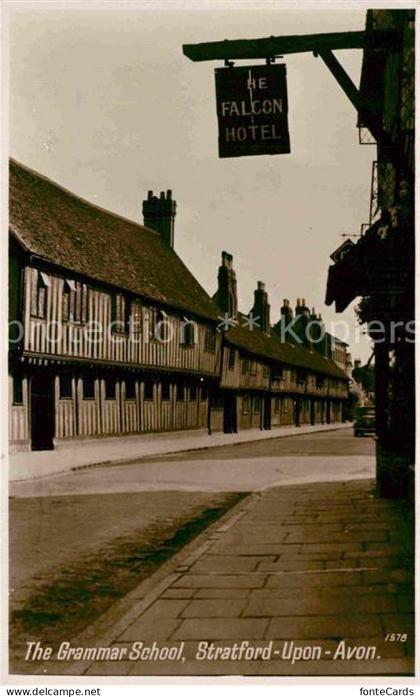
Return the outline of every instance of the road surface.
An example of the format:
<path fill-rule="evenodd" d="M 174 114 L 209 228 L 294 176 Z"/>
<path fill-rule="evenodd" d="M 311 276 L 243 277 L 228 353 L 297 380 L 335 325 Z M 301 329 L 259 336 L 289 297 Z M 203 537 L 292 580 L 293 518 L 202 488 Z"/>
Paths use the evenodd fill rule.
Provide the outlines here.
<path fill-rule="evenodd" d="M 374 441 L 372 437 L 355 438 L 349 428 L 341 430 L 251 442 L 237 445 L 216 447 L 200 451 L 181 453 L 144 459 L 128 464 L 87 468 L 31 481 L 13 482 L 10 487 L 10 495 L 18 497 L 39 497 L 52 496 L 175 490 L 209 492 L 255 491 L 266 487 L 297 483 L 370 478 L 375 476 Z"/>

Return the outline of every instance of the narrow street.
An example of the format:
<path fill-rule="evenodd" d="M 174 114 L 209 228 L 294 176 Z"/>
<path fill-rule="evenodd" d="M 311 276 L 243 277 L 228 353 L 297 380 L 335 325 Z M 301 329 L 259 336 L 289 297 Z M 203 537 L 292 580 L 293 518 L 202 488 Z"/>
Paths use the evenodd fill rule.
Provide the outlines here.
<path fill-rule="evenodd" d="M 349 428 L 336 431 L 268 440 L 153 458 L 126 465 L 89 468 L 37 480 L 11 483 L 10 524 L 12 618 L 15 656 L 19 657 L 23 640 L 38 639 L 56 641 L 73 636 L 159 568 L 162 564 L 249 493 L 282 485 L 315 482 L 374 478 L 374 442 L 372 438 L 355 438 Z"/>

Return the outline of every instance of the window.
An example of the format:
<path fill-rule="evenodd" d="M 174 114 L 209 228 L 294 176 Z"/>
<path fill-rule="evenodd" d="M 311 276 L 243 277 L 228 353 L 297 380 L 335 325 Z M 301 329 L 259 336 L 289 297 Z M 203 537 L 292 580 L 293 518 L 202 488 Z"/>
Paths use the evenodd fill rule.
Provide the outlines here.
<path fill-rule="evenodd" d="M 212 394 L 210 397 L 210 407 L 214 408 L 215 409 L 223 409 L 224 407 L 224 399 L 222 395 L 215 393 L 217 394 Z"/>
<path fill-rule="evenodd" d="M 165 342 L 168 340 L 168 316 L 166 312 L 156 307 L 150 307 L 148 310 L 149 332 L 150 339 L 158 341 Z"/>
<path fill-rule="evenodd" d="M 208 391 L 207 387 L 203 386 L 201 389 L 201 400 L 202 402 L 206 402 L 208 398 Z"/>
<path fill-rule="evenodd" d="M 59 389 L 60 399 L 72 399 L 72 379 L 71 375 L 67 374 L 62 374 L 59 379 Z"/>
<path fill-rule="evenodd" d="M 177 401 L 184 401 L 184 396 L 185 392 L 184 385 L 181 383 L 177 385 Z"/>
<path fill-rule="evenodd" d="M 296 381 L 298 385 L 302 385 L 305 384 L 306 380 L 306 376 L 305 372 L 301 370 L 297 370 L 296 375 Z"/>
<path fill-rule="evenodd" d="M 112 330 L 118 332 L 125 332 L 128 324 L 128 319 L 126 315 L 128 303 L 126 301 L 125 297 L 121 294 L 113 294 L 111 297 L 111 318 Z"/>
<path fill-rule="evenodd" d="M 153 381 L 149 380 L 146 380 L 144 384 L 144 400 L 151 401 L 153 400 L 154 394 L 154 385 Z"/>
<path fill-rule="evenodd" d="M 259 414 L 260 413 L 261 405 L 261 401 L 260 397 L 256 396 L 258 397 L 254 397 L 254 412 L 255 414 Z"/>
<path fill-rule="evenodd" d="M 41 318 L 45 318 L 47 305 L 47 289 L 51 283 L 47 274 L 33 270 L 31 294 L 31 315 Z"/>
<path fill-rule="evenodd" d="M 105 379 L 105 399 L 108 400 L 114 400 L 116 396 L 116 386 L 115 379 L 112 377 L 108 377 L 106 378 Z"/>
<path fill-rule="evenodd" d="M 161 397 L 162 401 L 169 401 L 170 399 L 170 383 L 164 381 L 161 385 Z"/>
<path fill-rule="evenodd" d="M 252 360 L 251 362 L 250 360 L 250 371 L 252 376 L 256 376 L 257 374 L 257 361 Z"/>
<path fill-rule="evenodd" d="M 268 365 L 264 364 L 263 369 L 263 376 L 266 378 L 270 376 L 270 369 Z"/>
<path fill-rule="evenodd" d="M 322 388 L 324 385 L 325 380 L 323 376 L 321 375 L 316 375 L 316 387 L 318 388 Z"/>
<path fill-rule="evenodd" d="M 244 415 L 248 415 L 249 413 L 249 398 L 248 396 L 244 396 L 242 399 L 242 414 Z"/>
<path fill-rule="evenodd" d="M 134 379 L 130 378 L 125 381 L 125 395 L 127 400 L 135 400 L 136 398 L 136 383 Z"/>
<path fill-rule="evenodd" d="M 86 284 L 77 281 L 75 284 L 75 299 L 74 318 L 76 322 L 86 323 L 87 319 L 87 299 L 88 289 Z"/>
<path fill-rule="evenodd" d="M 249 363 L 248 359 L 243 358 L 241 364 L 241 371 L 243 375 L 247 374 L 249 370 Z"/>
<path fill-rule="evenodd" d="M 167 313 L 163 310 L 158 310 L 157 313 L 156 336 L 154 337 L 158 340 L 162 342 L 167 342 L 169 337 L 169 321 Z"/>
<path fill-rule="evenodd" d="M 62 321 L 68 321 L 74 319 L 74 294 L 72 290 L 71 284 L 72 282 L 65 280 L 63 285 L 62 306 Z"/>
<path fill-rule="evenodd" d="M 216 349 L 216 330 L 214 326 L 207 326 L 206 328 L 205 343 L 205 350 L 209 352 L 213 352 L 214 353 Z"/>
<path fill-rule="evenodd" d="M 196 385 L 191 385 L 190 388 L 190 393 L 189 398 L 190 396 L 190 401 L 196 401 L 197 395 L 197 390 Z"/>
<path fill-rule="evenodd" d="M 194 321 L 183 321 L 181 328 L 181 342 L 186 346 L 193 346 L 196 342 L 196 330 L 197 326 Z"/>
<path fill-rule="evenodd" d="M 235 365 L 235 363 L 236 351 L 234 347 L 230 347 L 229 349 L 228 366 L 229 369 L 234 369 Z"/>
<path fill-rule="evenodd" d="M 85 377 L 83 380 L 83 399 L 86 400 L 91 400 L 95 399 L 95 383 L 94 378 L 89 377 Z"/>
<path fill-rule="evenodd" d="M 273 379 L 279 381 L 284 379 L 285 377 L 284 368 L 280 366 L 275 366 L 275 367 L 273 371 Z"/>
<path fill-rule="evenodd" d="M 275 414 L 279 414 L 280 412 L 280 399 L 279 397 L 275 397 L 274 406 L 274 412 Z"/>
<path fill-rule="evenodd" d="M 20 376 L 13 376 L 13 405 L 19 405 L 23 404 L 23 378 Z"/>

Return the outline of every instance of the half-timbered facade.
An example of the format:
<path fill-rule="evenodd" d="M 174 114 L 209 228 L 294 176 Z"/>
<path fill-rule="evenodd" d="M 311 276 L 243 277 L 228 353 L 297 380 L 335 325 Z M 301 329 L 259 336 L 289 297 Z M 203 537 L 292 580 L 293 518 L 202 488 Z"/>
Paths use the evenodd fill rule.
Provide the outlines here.
<path fill-rule="evenodd" d="M 217 302 L 226 320 L 224 335 L 220 386 L 218 392 L 219 409 L 224 408 L 218 419 L 212 416 L 212 423 L 228 432 L 253 427 L 269 429 L 275 426 L 326 423 L 333 423 L 343 420 L 343 406 L 348 398 L 348 380 L 344 371 L 330 356 L 330 342 L 325 340 L 328 335 L 319 319 L 319 332 L 313 332 L 317 339 L 304 340 L 300 336 L 302 302 L 298 300 L 295 317 L 286 299 L 281 312 L 290 333 L 278 331 L 270 325 L 270 306 L 264 284 L 260 281 L 254 295 L 254 303 L 249 315 L 238 312 L 236 274 L 233 268 L 233 256 L 224 251 L 218 274 L 218 289 L 213 299 Z"/>
<path fill-rule="evenodd" d="M 14 161 L 10 164 L 10 409 L 10 440 L 13 449 L 49 449 L 92 438 L 198 428 L 231 432 L 243 428 L 335 421 L 340 420 L 342 404 L 347 396 L 347 378 L 334 362 L 312 348 L 293 344 L 271 332 L 268 299 L 263 283 L 256 289 L 254 307 L 249 316 L 237 312 L 236 284 L 231 256 L 223 252 L 217 293 L 212 301 L 173 250 L 175 204 L 169 191 L 157 198 L 150 192 L 143 204 L 145 227 L 98 208 Z M 221 328 L 222 317 L 236 316 L 233 326 Z M 262 325 L 248 324 L 251 316 L 262 318 Z"/>

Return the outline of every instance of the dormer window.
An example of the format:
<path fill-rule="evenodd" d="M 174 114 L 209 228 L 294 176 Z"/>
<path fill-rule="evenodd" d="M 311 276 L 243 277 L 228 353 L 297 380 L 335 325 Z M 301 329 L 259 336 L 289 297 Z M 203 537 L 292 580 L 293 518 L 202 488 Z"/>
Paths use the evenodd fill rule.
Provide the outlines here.
<path fill-rule="evenodd" d="M 181 340 L 184 346 L 189 347 L 194 346 L 195 343 L 197 343 L 196 334 L 197 325 L 194 321 L 190 320 L 185 320 L 182 326 L 181 331 Z"/>
<path fill-rule="evenodd" d="M 62 321 L 73 321 L 74 319 L 75 294 L 76 290 L 76 286 L 75 281 L 66 279 L 64 282 L 63 290 L 62 303 Z"/>
<path fill-rule="evenodd" d="M 122 333 L 125 332 L 128 324 L 127 309 L 128 304 L 123 294 L 119 293 L 111 295 L 111 327 L 113 331 Z"/>
<path fill-rule="evenodd" d="M 63 284 L 62 307 L 62 321 L 79 322 L 87 322 L 87 285 L 78 281 L 75 281 L 71 279 L 65 279 Z"/>
<path fill-rule="evenodd" d="M 130 329 L 132 334 L 137 336 L 142 333 L 142 307 L 140 301 L 136 300 L 131 301 L 130 316 Z"/>
<path fill-rule="evenodd" d="M 50 287 L 51 283 L 50 279 L 46 273 L 33 270 L 31 301 L 31 314 L 36 317 L 45 318 L 47 309 L 47 288 Z"/>

